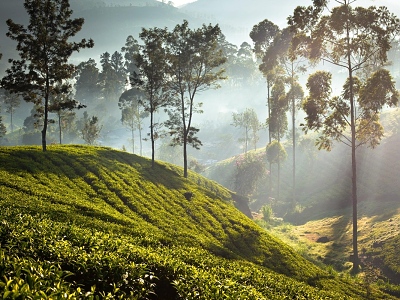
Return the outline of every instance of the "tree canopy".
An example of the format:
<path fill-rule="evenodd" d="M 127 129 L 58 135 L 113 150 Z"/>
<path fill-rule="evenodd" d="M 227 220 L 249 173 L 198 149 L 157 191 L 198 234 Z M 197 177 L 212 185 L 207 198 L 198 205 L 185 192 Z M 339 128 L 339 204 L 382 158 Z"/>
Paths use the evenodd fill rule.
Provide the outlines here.
<path fill-rule="evenodd" d="M 61 83 L 70 78 L 76 67 L 68 61 L 72 53 L 87 47 L 93 47 L 94 41 L 83 39 L 79 42 L 69 42 L 70 38 L 74 37 L 81 29 L 84 22 L 83 18 L 71 19 L 72 13 L 68 0 L 25 0 L 24 6 L 29 16 L 29 23 L 27 27 L 14 23 L 11 19 L 7 20 L 8 30 L 7 36 L 18 43 L 16 48 L 21 59 L 10 59 L 11 67 L 6 70 L 6 75 L 2 80 L 2 86 L 9 91 L 22 95 L 26 101 L 34 103 L 38 108 L 37 113 L 43 116 L 42 143 L 43 151 L 46 151 L 46 135 L 48 122 L 49 102 L 50 97 L 56 93 L 54 86 Z"/>
<path fill-rule="evenodd" d="M 289 17 L 290 28 L 294 32 L 293 47 L 314 63 L 321 61 L 327 62 L 346 70 L 348 76 L 340 95 L 332 95 L 331 74 L 325 71 L 319 71 L 310 76 L 307 85 L 310 94 L 302 105 L 307 114 L 305 126 L 306 131 L 310 129 L 320 131 L 320 135 L 317 143 L 320 148 L 330 150 L 333 141 L 339 140 L 350 146 L 352 155 L 352 193 L 353 215 L 353 270 L 358 270 L 359 263 L 357 243 L 357 185 L 356 150 L 358 146 L 364 144 L 374 147 L 378 144 L 383 134 L 383 130 L 379 123 L 379 112 L 384 106 L 396 104 L 399 99 L 389 72 L 382 68 L 388 60 L 387 54 L 395 37 L 400 33 L 400 21 L 385 7 L 355 7 L 351 6 L 357 1 L 337 0 L 338 6 L 328 9 L 329 0 L 313 0 L 313 6 L 306 7 L 300 6 L 296 8 L 293 15 Z M 376 72 L 372 73 L 364 70 L 371 70 L 371 66 L 375 66 Z M 367 74 L 367 78 L 363 78 L 357 74 Z"/>
<path fill-rule="evenodd" d="M 175 100 L 174 109 L 170 110 L 171 119 L 168 123 L 173 139 L 173 143 L 177 145 L 183 145 L 183 154 L 184 176 L 187 177 L 188 164 L 187 157 L 187 144 L 191 144 L 195 148 L 201 147 L 201 142 L 196 136 L 198 129 L 193 126 L 193 114 L 196 112 L 201 112 L 201 103 L 195 103 L 195 96 L 199 93 L 211 88 L 219 88 L 219 81 L 225 79 L 224 74 L 224 69 L 220 67 L 226 62 L 226 58 L 223 53 L 218 43 L 222 31 L 218 25 L 204 25 L 200 28 L 191 30 L 187 21 L 184 21 L 181 25 L 177 25 L 168 36 L 167 56 L 169 64 L 168 73 L 171 79 L 169 83 L 169 88 L 172 92 Z"/>

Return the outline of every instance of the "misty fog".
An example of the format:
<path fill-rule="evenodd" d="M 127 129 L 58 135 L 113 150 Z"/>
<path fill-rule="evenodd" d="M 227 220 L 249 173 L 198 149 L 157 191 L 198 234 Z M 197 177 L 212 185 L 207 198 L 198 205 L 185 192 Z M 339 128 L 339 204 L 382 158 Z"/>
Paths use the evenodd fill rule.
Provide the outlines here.
<path fill-rule="evenodd" d="M 310 1 L 303 0 L 294 4 L 260 0 L 244 1 L 220 1 L 200 0 L 189 3 L 165 3 L 149 0 L 121 0 L 115 1 L 71 0 L 71 5 L 74 11 L 74 17 L 84 17 L 85 22 L 76 39 L 93 38 L 95 45 L 92 49 L 85 49 L 73 55 L 70 61 L 77 65 L 91 58 L 95 60 L 97 67 L 101 73 L 100 56 L 106 52 L 112 54 L 116 51 L 120 52 L 130 34 L 141 43 L 139 35 L 142 28 L 163 27 L 172 28 L 186 18 L 193 29 L 204 23 L 219 24 L 228 42 L 235 46 L 238 52 L 245 43 L 253 47 L 249 34 L 253 26 L 265 19 L 269 19 L 281 28 L 286 27 L 286 19 L 297 5 L 309 5 Z M 200 150 L 189 148 L 189 157 L 196 160 L 206 167 L 244 152 L 243 138 L 244 128 L 234 127 L 232 117 L 233 113 L 241 113 L 247 108 L 255 109 L 259 122 L 265 123 L 268 116 L 266 80 L 258 69 L 259 62 L 253 54 L 245 63 L 234 70 L 227 71 L 228 79 L 220 82 L 221 88 L 214 90 L 209 90 L 197 95 L 195 101 L 203 103 L 203 113 L 193 115 L 194 126 L 200 128 L 199 137 L 203 144 Z M 76 111 L 78 121 L 87 112 L 89 116 L 96 115 L 102 127 L 97 144 L 132 151 L 131 131 L 121 123 L 121 111 L 118 106 L 118 99 L 111 101 L 91 101 L 87 108 Z M 21 144 L 24 131 L 24 122 L 31 113 L 33 106 L 22 101 L 14 113 L 13 120 L 14 133 L 2 144 Z M 27 23 L 27 18 L 23 6 L 23 0 L 1 2 L 0 20 L 11 18 L 16 22 Z M 156 158 L 181 165 L 181 150 L 179 146 L 174 148 L 169 147 L 169 138 L 157 140 Z M 342 74 L 340 70 L 321 63 L 313 69 L 307 66 L 307 71 L 299 75 L 299 82 L 304 87 L 309 74 L 318 69 L 330 70 L 334 75 L 334 92 L 340 93 L 346 74 Z M 0 26 L 2 58 L 0 62 L 0 71 L 3 75 L 8 66 L 7 59 L 16 56 L 15 44 L 5 36 L 7 26 Z M 399 76 L 399 52 L 390 53 L 392 63 L 390 69 L 395 79 Z M 268 131 L 265 127 L 258 132 L 259 138 L 256 147 L 264 149 L 268 142 Z M 304 136 L 299 127 L 304 121 L 304 113 L 299 111 L 296 117 L 296 126 L 300 140 L 310 138 Z M 49 143 L 57 143 L 57 124 L 50 124 L 49 135 Z M 386 5 L 394 13 L 400 14 L 400 4 L 381 0 L 380 4 Z M 9 132 L 10 130 L 10 116 L 3 107 L 1 114 Z M 151 150 L 149 141 L 143 141 L 143 156 L 151 156 Z M 134 153 L 139 154 L 139 134 L 136 130 L 134 138 Z M 70 139 L 65 136 L 65 143 L 85 143 L 82 139 L 76 136 Z M 147 138 L 149 123 L 148 119 L 144 119 L 142 137 Z M 157 120 L 164 121 L 168 116 L 161 110 L 156 115 Z M 291 124 L 289 130 L 282 140 L 290 145 Z M 371 0 L 364 0 L 359 3 L 365 5 L 376 4 Z M 28 140 L 32 143 L 38 135 Z M 50 114 L 51 118 L 56 119 L 55 114 Z M 299 161 L 302 154 L 299 149 Z"/>

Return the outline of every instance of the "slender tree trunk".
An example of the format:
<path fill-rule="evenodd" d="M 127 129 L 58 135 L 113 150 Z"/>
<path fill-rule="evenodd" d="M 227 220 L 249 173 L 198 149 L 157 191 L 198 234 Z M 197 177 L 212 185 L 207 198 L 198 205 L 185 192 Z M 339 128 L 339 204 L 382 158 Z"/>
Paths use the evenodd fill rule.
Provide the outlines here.
<path fill-rule="evenodd" d="M 245 126 L 245 153 L 247 153 L 248 149 L 248 128 L 249 127 Z"/>
<path fill-rule="evenodd" d="M 58 113 L 58 117 L 59 133 L 59 143 L 61 146 L 62 142 L 62 135 L 61 120 L 61 115 L 62 114 Z"/>
<path fill-rule="evenodd" d="M 131 123 L 129 125 L 131 132 L 132 151 L 132 154 L 135 154 L 135 142 L 134 138 L 135 124 L 135 117 L 132 113 L 132 117 L 130 121 Z"/>
<path fill-rule="evenodd" d="M 139 127 L 139 137 L 140 141 L 139 139 L 140 149 L 140 156 L 142 156 L 142 129 L 140 124 Z"/>
<path fill-rule="evenodd" d="M 137 122 L 137 128 L 139 132 L 139 140 L 140 152 L 140 156 L 142 156 L 142 127 L 140 113 L 139 104 L 137 107 L 137 117 L 138 115 Z"/>
<path fill-rule="evenodd" d="M 151 126 L 150 124 L 151 132 L 151 138 L 152 156 L 152 168 L 154 168 L 155 162 L 155 149 L 154 132 L 154 111 L 152 106 L 151 109 L 150 114 L 150 118 Z"/>
<path fill-rule="evenodd" d="M 184 140 L 183 147 L 184 163 L 184 178 L 187 178 L 188 176 L 188 170 L 187 153 L 187 142 L 186 144 L 187 139 L 185 135 Z"/>
<path fill-rule="evenodd" d="M 132 129 L 131 132 L 132 146 L 132 154 L 136 153 L 135 152 L 135 144 L 134 133 L 134 129 Z"/>
<path fill-rule="evenodd" d="M 268 119 L 270 119 L 271 112 L 270 105 L 270 82 L 267 78 L 267 96 L 268 114 Z M 273 163 L 269 162 L 269 197 L 271 197 L 272 193 L 272 164 Z M 268 126 L 268 133 L 269 143 L 270 145 L 272 140 L 270 128 Z"/>
<path fill-rule="evenodd" d="M 280 127 L 280 118 L 278 121 L 278 134 L 277 138 L 278 144 L 278 161 L 277 166 L 278 164 L 278 169 L 277 190 L 277 200 L 281 199 L 280 198 L 280 165 L 280 131 L 279 133 Z"/>
<path fill-rule="evenodd" d="M 293 150 L 292 148 L 293 164 L 293 172 L 292 176 L 293 188 L 293 197 L 292 202 L 293 208 L 294 208 L 296 201 L 296 142 L 295 121 L 295 107 L 294 86 L 294 73 L 293 60 L 291 63 L 291 80 L 292 100 L 292 138 L 293 146 L 292 144 Z"/>
<path fill-rule="evenodd" d="M 42 148 L 43 152 L 47 151 L 46 137 L 48 124 L 48 114 L 49 96 L 49 90 L 50 88 L 49 81 L 47 78 L 46 85 L 46 89 L 44 110 L 44 122 L 42 132 Z"/>
<path fill-rule="evenodd" d="M 358 243 L 357 239 L 358 233 L 358 219 L 357 206 L 358 202 L 357 195 L 357 176 L 356 153 L 356 140 L 355 115 L 355 111 L 352 87 L 353 82 L 352 73 L 350 70 L 350 87 L 351 119 L 351 137 L 352 141 L 351 145 L 352 169 L 352 203 L 353 213 L 352 217 L 353 227 L 353 270 L 358 271 L 359 266 L 358 247 Z"/>
<path fill-rule="evenodd" d="M 350 96 L 351 118 L 351 149 L 352 171 L 352 212 L 353 234 L 353 271 L 357 273 L 359 268 L 358 245 L 358 225 L 357 206 L 358 202 L 357 195 L 357 178 L 356 155 L 356 143 L 355 108 L 353 86 L 353 73 L 351 61 L 351 54 L 349 49 L 347 54 L 350 89 Z M 347 44 L 349 48 L 350 42 L 349 25 L 347 25 Z"/>
<path fill-rule="evenodd" d="M 10 114 L 10 120 L 11 130 L 11 134 L 14 130 L 13 123 L 13 110 L 11 107 Z"/>
<path fill-rule="evenodd" d="M 271 115 L 270 94 L 270 83 L 268 79 L 267 80 L 267 97 L 268 113 L 268 118 L 269 120 Z M 272 139 L 270 128 L 268 128 L 268 132 L 269 144 L 271 143 Z"/>
<path fill-rule="evenodd" d="M 184 178 L 188 178 L 188 171 L 187 152 L 187 139 L 189 131 L 190 125 L 190 116 L 187 125 L 186 120 L 187 122 L 185 115 L 185 106 L 184 93 L 181 93 L 181 111 L 183 130 L 183 160 L 184 174 Z"/>

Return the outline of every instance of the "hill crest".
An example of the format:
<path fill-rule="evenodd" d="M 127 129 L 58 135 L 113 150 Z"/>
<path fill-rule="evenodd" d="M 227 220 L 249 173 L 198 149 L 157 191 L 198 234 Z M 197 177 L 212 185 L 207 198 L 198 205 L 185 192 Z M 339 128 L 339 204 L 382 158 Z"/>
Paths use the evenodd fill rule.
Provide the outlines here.
<path fill-rule="evenodd" d="M 76 298 L 105 297 L 120 297 L 137 299 L 188 299 L 275 299 L 283 297 L 352 299 L 363 298 L 361 289 L 348 281 L 334 276 L 316 267 L 296 253 L 289 247 L 270 235 L 233 207 L 231 193 L 214 182 L 191 172 L 189 180 L 181 177 L 181 168 L 158 162 L 153 170 L 150 160 L 123 152 L 99 147 L 75 146 L 50 146 L 48 152 L 41 152 L 39 147 L 0 147 L 0 217 L 2 224 L 0 231 L 0 289 L 5 297 L 55 297 L 64 293 Z M 185 192 L 193 193 L 188 200 Z M 375 291 L 379 297 L 385 297 L 379 291 Z"/>

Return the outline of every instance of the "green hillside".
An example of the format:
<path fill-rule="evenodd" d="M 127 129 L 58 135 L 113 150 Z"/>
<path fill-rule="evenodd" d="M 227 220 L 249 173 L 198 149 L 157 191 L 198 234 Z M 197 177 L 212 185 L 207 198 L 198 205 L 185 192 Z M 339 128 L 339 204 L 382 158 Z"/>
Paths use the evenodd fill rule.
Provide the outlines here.
<path fill-rule="evenodd" d="M 365 293 L 362 285 L 319 269 L 304 259 L 287 246 L 261 229 L 233 206 L 231 193 L 215 183 L 193 173 L 188 180 L 181 177 L 182 169 L 158 162 L 153 170 L 149 160 L 123 152 L 99 147 L 73 146 L 51 146 L 45 154 L 37 147 L 0 147 L 0 289 L 3 299 L 100 299 L 264 299 L 363 299 Z M 387 299 L 387 295 L 375 290 L 374 298 Z"/>
<path fill-rule="evenodd" d="M 283 235 L 302 247 L 302 252 L 316 260 L 332 266 L 341 271 L 349 268 L 349 259 L 352 248 L 352 237 L 351 228 L 352 224 L 351 195 L 351 165 L 350 148 L 337 142 L 331 152 L 318 151 L 314 144 L 315 136 L 309 135 L 300 137 L 297 152 L 297 171 L 296 208 L 292 208 L 292 148 L 290 141 L 286 141 L 285 146 L 288 153 L 288 159 L 282 163 L 280 200 L 276 198 L 276 165 L 272 170 L 273 195 L 269 195 L 268 178 L 261 182 L 253 196 L 251 207 L 252 211 L 259 211 L 262 205 L 270 203 L 276 216 L 291 224 L 291 230 L 284 226 L 270 229 L 274 232 L 284 230 Z M 383 111 L 381 118 L 386 134 L 377 149 L 359 148 L 357 152 L 358 196 L 359 201 L 358 210 L 358 237 L 360 253 L 364 267 L 370 265 L 380 272 L 378 279 L 400 285 L 400 264 L 398 252 L 400 241 L 400 187 L 398 174 L 400 169 L 400 108 Z M 209 168 L 206 173 L 207 177 L 217 180 L 225 186 L 232 188 L 229 183 L 235 168 L 232 157 Z M 316 242 L 321 238 L 328 242 Z M 265 148 L 257 151 L 265 153 Z"/>

